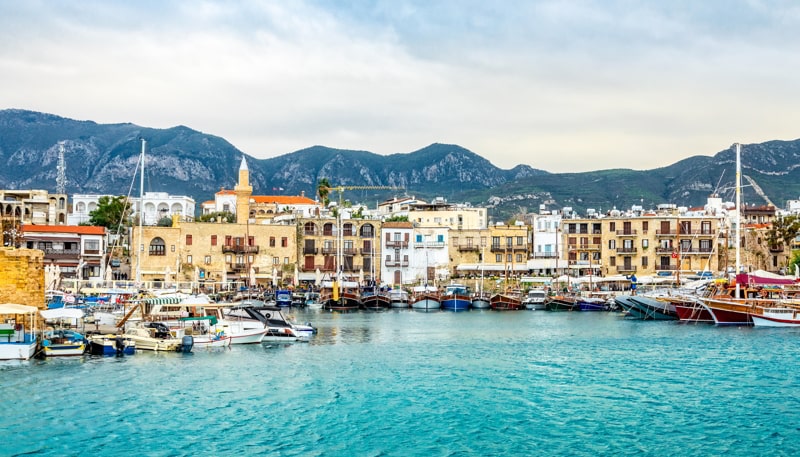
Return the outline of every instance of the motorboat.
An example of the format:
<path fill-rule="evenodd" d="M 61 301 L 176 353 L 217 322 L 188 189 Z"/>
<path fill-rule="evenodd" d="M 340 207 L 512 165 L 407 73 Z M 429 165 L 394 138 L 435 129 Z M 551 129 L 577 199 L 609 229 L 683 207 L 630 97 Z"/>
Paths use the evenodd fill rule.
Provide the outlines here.
<path fill-rule="evenodd" d="M 471 301 L 471 307 L 474 309 L 489 309 L 491 306 L 490 299 L 492 297 L 485 292 L 478 292 L 472 296 Z"/>
<path fill-rule="evenodd" d="M 24 316 L 28 317 L 21 322 L 9 318 L 0 324 L 0 360 L 28 360 L 35 355 L 38 344 L 35 315 L 38 311 L 38 307 L 18 304 L 0 304 L 0 315 Z"/>
<path fill-rule="evenodd" d="M 413 293 L 410 302 L 411 302 L 411 306 L 414 310 L 425 311 L 439 310 L 441 307 L 441 299 L 437 288 L 430 286 L 415 286 L 412 291 Z"/>
<path fill-rule="evenodd" d="M 545 301 L 546 299 L 546 293 L 544 289 L 540 289 L 534 288 L 535 289 L 530 289 L 523 299 L 522 304 L 526 309 L 531 310 L 542 310 L 546 309 Z"/>
<path fill-rule="evenodd" d="M 46 357 L 81 356 L 88 350 L 88 340 L 81 333 L 68 329 L 60 328 L 45 331 L 42 336 L 42 354 Z"/>
<path fill-rule="evenodd" d="M 136 345 L 134 340 L 121 334 L 95 334 L 86 336 L 89 343 L 89 353 L 92 355 L 111 356 L 135 355 Z"/>
<path fill-rule="evenodd" d="M 130 327 L 125 332 L 123 336 L 132 340 L 138 349 L 159 352 L 191 352 L 193 345 L 193 338 L 189 335 L 182 335 L 173 331 L 163 323 L 159 322 L 140 322 L 135 325 Z"/>
<path fill-rule="evenodd" d="M 251 307 L 246 306 L 230 308 L 228 316 L 233 319 L 239 319 L 243 322 L 247 321 L 261 326 L 267 330 L 261 342 L 282 342 L 307 341 L 316 333 L 316 329 L 308 323 L 306 324 L 299 324 L 292 322 L 283 315 L 281 307 L 273 306 Z"/>

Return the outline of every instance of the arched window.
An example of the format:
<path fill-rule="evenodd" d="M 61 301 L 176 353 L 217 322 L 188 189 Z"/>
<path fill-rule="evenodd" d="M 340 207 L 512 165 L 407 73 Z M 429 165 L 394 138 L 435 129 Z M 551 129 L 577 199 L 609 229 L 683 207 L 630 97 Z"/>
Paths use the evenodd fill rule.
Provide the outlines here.
<path fill-rule="evenodd" d="M 342 227 L 343 236 L 354 236 L 353 225 L 352 223 L 344 223 Z"/>
<path fill-rule="evenodd" d="M 306 222 L 304 225 L 304 235 L 316 235 L 316 225 L 312 222 Z"/>
<path fill-rule="evenodd" d="M 165 244 L 163 239 L 159 237 L 155 237 L 150 243 L 149 248 L 149 255 L 154 256 L 165 256 L 166 252 Z"/>
<path fill-rule="evenodd" d="M 375 236 L 375 232 L 374 228 L 372 224 L 366 224 L 361 226 L 359 230 L 360 234 L 361 237 L 370 238 Z"/>

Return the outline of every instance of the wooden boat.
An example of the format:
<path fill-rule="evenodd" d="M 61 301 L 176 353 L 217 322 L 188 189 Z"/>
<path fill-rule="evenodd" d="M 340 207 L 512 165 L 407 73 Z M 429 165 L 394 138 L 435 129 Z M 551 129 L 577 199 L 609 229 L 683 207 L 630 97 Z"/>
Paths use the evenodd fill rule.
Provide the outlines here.
<path fill-rule="evenodd" d="M 780 306 L 778 307 L 771 307 L 763 308 L 760 313 L 755 314 L 751 314 L 751 318 L 755 327 L 800 327 L 800 307 L 794 306 Z"/>
<path fill-rule="evenodd" d="M 445 292 L 440 298 L 441 305 L 442 309 L 452 311 L 464 311 L 469 309 L 472 301 L 467 288 L 465 285 L 453 283 L 446 286 Z"/>
<path fill-rule="evenodd" d="M 359 310 L 361 303 L 360 295 L 357 283 L 352 281 L 343 281 L 340 286 L 338 282 L 327 282 L 320 293 L 323 304 L 323 309 L 331 311 L 344 311 Z"/>
<path fill-rule="evenodd" d="M 361 302 L 361 308 L 369 310 L 381 310 L 391 308 L 391 300 L 388 294 L 382 291 L 377 290 L 375 286 L 370 286 L 362 289 Z"/>
<path fill-rule="evenodd" d="M 490 299 L 490 305 L 492 309 L 497 311 L 516 310 L 522 309 L 522 305 L 520 296 L 518 293 L 507 291 L 508 292 L 494 294 Z"/>
<path fill-rule="evenodd" d="M 415 286 L 412 292 L 412 296 L 410 300 L 412 309 L 426 311 L 439 310 L 441 307 L 441 299 L 437 288 L 431 286 Z"/>
<path fill-rule="evenodd" d="M 546 310 L 551 311 L 572 311 L 580 309 L 576 297 L 571 295 L 555 295 L 547 299 L 545 304 Z"/>
<path fill-rule="evenodd" d="M 88 350 L 88 341 L 83 334 L 67 329 L 54 329 L 45 331 L 42 336 L 42 351 L 45 357 L 81 356 Z"/>
<path fill-rule="evenodd" d="M 670 301 L 674 307 L 680 321 L 685 322 L 709 323 L 714 324 L 714 318 L 706 307 L 699 301 L 699 297 L 666 297 L 663 299 Z"/>

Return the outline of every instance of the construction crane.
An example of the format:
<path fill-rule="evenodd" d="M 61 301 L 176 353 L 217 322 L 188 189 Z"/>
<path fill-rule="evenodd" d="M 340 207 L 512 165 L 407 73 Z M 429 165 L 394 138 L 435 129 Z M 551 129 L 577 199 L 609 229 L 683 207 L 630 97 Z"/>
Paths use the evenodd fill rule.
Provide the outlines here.
<path fill-rule="evenodd" d="M 402 187 L 394 186 L 354 186 L 332 185 L 324 186 L 320 185 L 318 188 L 318 192 L 324 190 L 328 192 L 333 191 L 337 191 L 339 195 L 340 205 L 341 203 L 342 195 L 345 190 L 406 190 Z"/>

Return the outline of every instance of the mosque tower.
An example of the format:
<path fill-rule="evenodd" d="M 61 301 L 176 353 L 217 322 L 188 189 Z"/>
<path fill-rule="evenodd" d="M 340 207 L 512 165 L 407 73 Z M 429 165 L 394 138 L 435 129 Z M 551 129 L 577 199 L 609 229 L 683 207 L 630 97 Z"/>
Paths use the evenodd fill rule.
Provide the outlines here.
<path fill-rule="evenodd" d="M 239 224 L 246 224 L 249 218 L 250 210 L 250 198 L 252 194 L 252 186 L 249 185 L 249 170 L 244 156 L 243 155 L 239 171 L 238 183 L 234 186 L 234 192 L 236 196 L 236 222 Z"/>

